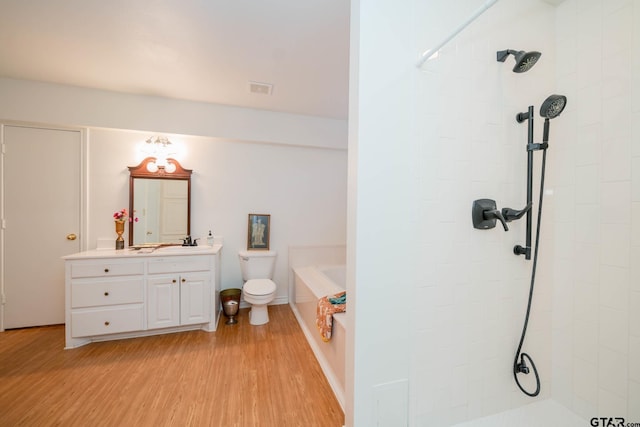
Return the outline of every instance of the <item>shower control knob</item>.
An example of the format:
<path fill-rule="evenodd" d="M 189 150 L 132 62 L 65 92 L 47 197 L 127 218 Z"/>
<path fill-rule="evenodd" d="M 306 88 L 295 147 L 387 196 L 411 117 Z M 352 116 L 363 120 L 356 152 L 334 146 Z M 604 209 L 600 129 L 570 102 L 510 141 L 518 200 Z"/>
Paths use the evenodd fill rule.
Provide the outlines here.
<path fill-rule="evenodd" d="M 474 228 L 479 229 L 493 229 L 496 225 L 496 221 L 499 220 L 502 224 L 505 231 L 508 231 L 507 221 L 505 219 L 502 212 L 497 207 L 495 200 L 489 199 L 478 199 L 473 202 L 472 209 L 472 220 Z"/>

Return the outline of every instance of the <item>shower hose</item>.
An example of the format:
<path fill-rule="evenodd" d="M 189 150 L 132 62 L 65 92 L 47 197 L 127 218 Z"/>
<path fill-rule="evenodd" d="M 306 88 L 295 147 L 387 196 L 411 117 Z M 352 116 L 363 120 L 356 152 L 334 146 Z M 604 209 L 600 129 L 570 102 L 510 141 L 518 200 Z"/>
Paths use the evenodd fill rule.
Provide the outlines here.
<path fill-rule="evenodd" d="M 540 189 L 538 209 L 534 255 L 532 267 L 530 287 L 527 308 L 521 336 L 514 360 L 513 369 L 514 380 L 522 392 L 527 395 L 533 397 L 537 396 L 540 392 L 540 378 L 537 369 L 533 360 L 527 353 L 521 352 L 525 338 L 531 309 L 535 280 L 538 257 L 538 252 L 539 244 L 541 219 L 544 189 L 544 185 L 546 161 L 546 148 L 544 148 L 543 153 L 541 171 Z M 530 363 L 536 380 L 536 388 L 534 392 L 530 392 L 524 389 L 518 378 L 518 373 L 528 374 L 529 372 L 525 359 Z"/>

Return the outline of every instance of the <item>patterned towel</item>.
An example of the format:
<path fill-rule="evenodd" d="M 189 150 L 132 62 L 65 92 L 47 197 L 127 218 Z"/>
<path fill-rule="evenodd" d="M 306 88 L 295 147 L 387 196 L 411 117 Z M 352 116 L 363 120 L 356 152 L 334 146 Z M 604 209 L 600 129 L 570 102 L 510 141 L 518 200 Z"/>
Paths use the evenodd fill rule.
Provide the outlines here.
<path fill-rule="evenodd" d="M 332 296 L 327 296 L 323 297 L 318 300 L 317 309 L 316 325 L 324 342 L 329 342 L 332 334 L 333 316 L 334 313 L 346 312 L 346 292 L 341 292 Z"/>

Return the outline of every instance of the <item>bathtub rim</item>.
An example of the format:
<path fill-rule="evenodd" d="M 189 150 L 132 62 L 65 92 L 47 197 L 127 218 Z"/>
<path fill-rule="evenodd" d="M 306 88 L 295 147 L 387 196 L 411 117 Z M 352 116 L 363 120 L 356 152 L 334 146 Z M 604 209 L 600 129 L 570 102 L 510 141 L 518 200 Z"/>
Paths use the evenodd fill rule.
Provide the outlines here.
<path fill-rule="evenodd" d="M 290 299 L 289 304 L 299 325 L 305 336 L 319 364 L 343 411 L 345 410 L 345 392 L 338 379 L 331 364 L 323 352 L 316 338 L 313 333 L 317 331 L 310 331 L 300 312 L 297 307 L 295 299 Z M 320 273 L 318 268 L 328 266 L 327 263 L 322 265 L 315 265 L 293 268 L 294 281 L 298 278 L 307 286 L 318 299 L 328 294 L 320 292 L 321 296 L 318 296 L 318 289 L 313 289 L 309 287 L 309 282 L 305 279 L 316 279 L 331 287 L 331 291 L 336 290 L 335 294 L 343 290 L 325 275 Z M 344 338 L 346 339 L 346 313 L 338 313 L 334 315 L 334 327 L 338 327 L 342 329 Z M 344 264 L 334 264 L 333 267 Z"/>

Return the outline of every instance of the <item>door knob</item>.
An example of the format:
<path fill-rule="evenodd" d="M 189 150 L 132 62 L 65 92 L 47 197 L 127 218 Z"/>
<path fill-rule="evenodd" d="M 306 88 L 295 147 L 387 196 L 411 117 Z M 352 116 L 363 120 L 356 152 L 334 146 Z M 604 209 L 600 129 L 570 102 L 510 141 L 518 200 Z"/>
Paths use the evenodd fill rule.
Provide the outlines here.
<path fill-rule="evenodd" d="M 71 241 L 76 240 L 77 237 L 76 234 L 71 233 L 66 236 L 66 239 Z"/>

